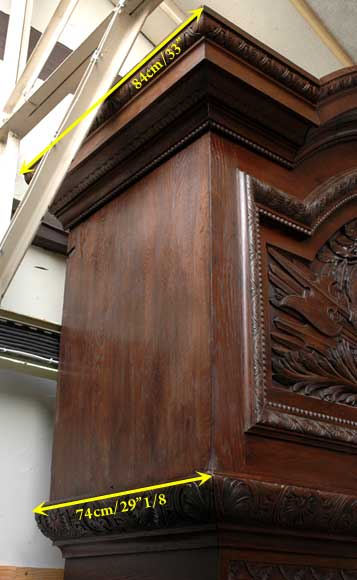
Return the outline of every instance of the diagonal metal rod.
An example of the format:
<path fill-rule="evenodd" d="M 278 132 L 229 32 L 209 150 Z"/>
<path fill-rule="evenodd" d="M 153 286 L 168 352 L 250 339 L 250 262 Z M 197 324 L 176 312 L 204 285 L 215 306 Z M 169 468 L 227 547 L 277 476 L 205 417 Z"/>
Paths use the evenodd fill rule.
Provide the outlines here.
<path fill-rule="evenodd" d="M 69 93 L 74 93 L 88 65 L 89 58 L 97 48 L 111 19 L 109 14 L 82 44 L 65 59 L 42 85 L 28 96 L 23 104 L 12 114 L 8 118 L 4 124 L 0 126 L 0 141 L 5 139 L 9 131 L 16 133 L 21 139 L 30 131 Z"/>
<path fill-rule="evenodd" d="M 42 219 L 60 186 L 89 129 L 98 110 L 94 110 L 64 138 L 44 156 L 32 180 L 25 197 L 19 206 L 0 246 L 0 298 L 1 300 L 35 234 Z M 139 6 L 132 9 L 133 4 L 137 5 L 137 0 L 133 3 L 128 1 L 126 11 L 131 14 L 124 13 L 121 6 L 114 9 L 112 18 L 99 46 L 92 58 L 76 92 L 67 114 L 60 127 L 59 132 L 64 130 L 105 93 L 109 90 L 149 14 L 160 4 L 161 0 L 144 0 Z"/>
<path fill-rule="evenodd" d="M 60 0 L 60 1 L 45 30 L 41 36 L 12 92 L 3 108 L 6 115 L 10 114 L 24 102 L 27 95 L 33 86 L 52 51 L 59 37 L 70 17 L 79 0 Z"/>

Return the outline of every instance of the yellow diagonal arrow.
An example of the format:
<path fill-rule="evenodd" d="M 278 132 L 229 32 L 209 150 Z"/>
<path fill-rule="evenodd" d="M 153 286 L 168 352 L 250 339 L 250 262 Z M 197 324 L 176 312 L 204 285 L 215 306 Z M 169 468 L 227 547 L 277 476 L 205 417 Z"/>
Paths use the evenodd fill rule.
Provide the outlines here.
<path fill-rule="evenodd" d="M 110 494 L 61 503 L 47 506 L 44 504 L 47 502 L 43 502 L 31 511 L 36 513 L 47 516 L 47 511 L 75 505 L 80 505 L 91 502 L 122 496 L 125 496 L 143 492 L 177 486 L 195 482 L 200 482 L 200 486 L 213 477 L 211 474 L 203 473 L 197 471 L 198 476 L 186 479 L 178 480 L 166 483 L 163 483 L 149 486 Z"/>
<path fill-rule="evenodd" d="M 199 20 L 202 14 L 203 8 L 193 10 L 189 11 L 192 15 L 167 37 L 133 68 L 117 83 L 113 87 L 94 103 L 68 127 L 52 141 L 35 157 L 28 163 L 24 161 L 20 170 L 20 174 L 24 174 L 33 172 L 32 166 L 36 164 L 39 160 L 70 132 L 97 107 L 101 104 L 114 92 L 122 85 L 168 43 L 172 40 L 189 24 L 196 19 Z"/>

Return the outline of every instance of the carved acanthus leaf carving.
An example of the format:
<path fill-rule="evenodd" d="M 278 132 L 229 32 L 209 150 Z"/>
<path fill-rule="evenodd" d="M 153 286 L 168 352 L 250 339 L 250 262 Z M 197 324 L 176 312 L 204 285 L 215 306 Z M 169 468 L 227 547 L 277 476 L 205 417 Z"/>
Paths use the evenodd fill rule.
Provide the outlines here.
<path fill-rule="evenodd" d="M 269 271 L 271 293 L 270 301 L 273 308 L 272 323 L 272 355 L 273 377 L 277 384 L 295 392 L 329 401 L 353 406 L 357 405 L 357 218 L 347 224 L 326 243 L 310 265 L 279 250 L 269 247 L 270 258 Z"/>
<path fill-rule="evenodd" d="M 357 580 L 357 569 L 352 569 L 348 570 L 337 568 L 330 568 L 311 566 L 293 565 L 272 563 L 237 561 L 230 561 L 229 580 Z"/>
<path fill-rule="evenodd" d="M 276 404 L 277 411 L 266 407 L 260 419 L 260 424 L 268 425 L 270 427 L 287 430 L 295 434 L 300 434 L 322 438 L 326 441 L 337 441 L 357 445 L 357 440 L 356 423 L 347 419 L 343 421 L 332 416 L 327 416 L 321 413 L 308 411 L 294 407 L 290 407 L 283 404 Z M 285 409 L 287 412 L 281 412 Z"/>
<path fill-rule="evenodd" d="M 163 506 L 157 505 L 155 509 L 147 508 L 145 503 L 141 502 L 133 511 L 119 512 L 115 515 L 106 515 L 99 517 L 85 518 L 79 519 L 76 509 L 90 506 L 92 511 L 109 505 L 102 502 L 94 502 L 73 507 L 63 508 L 49 511 L 47 516 L 36 514 L 36 520 L 39 528 L 44 535 L 55 541 L 92 536 L 127 533 L 129 532 L 150 531 L 181 526 L 209 523 L 212 517 L 212 506 L 211 485 L 208 483 L 201 487 L 195 484 L 165 490 L 167 504 Z M 153 491 L 145 494 L 153 505 Z M 125 497 L 120 499 L 129 500 Z"/>
<path fill-rule="evenodd" d="M 216 489 L 215 494 L 217 505 L 217 517 L 219 521 L 235 524 L 259 527 L 273 527 L 277 529 L 287 529 L 296 531 L 328 533 L 340 533 L 353 536 L 357 536 L 357 497 L 332 493 L 288 485 L 282 485 L 254 480 L 234 480 L 226 477 L 224 478 L 215 478 Z"/>
<path fill-rule="evenodd" d="M 295 486 L 272 483 L 249 479 L 235 479 L 215 475 L 212 481 L 201 487 L 194 484 L 166 490 L 167 504 L 163 506 L 158 505 L 153 509 L 146 509 L 144 503 L 132 511 L 105 516 L 79 519 L 75 512 L 76 508 L 85 507 L 79 506 L 49 511 L 47 516 L 36 515 L 37 524 L 44 535 L 56 541 L 85 537 L 156 531 L 177 528 L 193 528 L 204 525 L 211 525 L 223 522 L 232 525 L 265 529 L 290 530 L 296 533 L 326 535 L 330 534 L 357 537 L 357 497 Z M 102 501 L 89 504 L 93 511 L 104 506 Z"/>

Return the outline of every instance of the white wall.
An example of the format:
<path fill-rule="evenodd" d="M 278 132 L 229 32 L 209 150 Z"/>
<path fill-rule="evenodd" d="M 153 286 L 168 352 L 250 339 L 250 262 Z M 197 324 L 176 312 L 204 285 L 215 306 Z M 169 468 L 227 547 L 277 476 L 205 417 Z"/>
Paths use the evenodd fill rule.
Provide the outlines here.
<path fill-rule="evenodd" d="M 34 377 L 16 372 L 0 369 L 0 457 L 1 467 L 0 490 L 0 565 L 58 568 L 63 567 L 63 560 L 60 551 L 51 544 L 38 530 L 32 509 L 49 497 L 51 455 L 54 414 L 55 381 Z"/>
<path fill-rule="evenodd" d="M 59 254 L 53 253 L 31 245 L 27 252 L 4 297 L 1 304 L 2 309 L 41 320 L 61 325 L 62 317 L 63 300 L 65 277 L 65 257 Z"/>

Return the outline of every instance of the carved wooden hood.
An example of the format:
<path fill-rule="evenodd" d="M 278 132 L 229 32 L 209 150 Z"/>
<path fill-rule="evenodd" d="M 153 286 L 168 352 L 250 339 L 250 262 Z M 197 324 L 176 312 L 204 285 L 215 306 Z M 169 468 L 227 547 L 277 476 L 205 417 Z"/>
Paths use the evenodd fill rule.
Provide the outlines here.
<path fill-rule="evenodd" d="M 134 511 L 79 521 L 73 509 L 54 510 L 37 520 L 43 532 L 61 548 L 66 559 L 66 580 L 138 579 L 157 580 L 243 580 L 356 580 L 357 572 L 357 67 L 317 80 L 206 8 L 199 22 L 187 27 L 167 50 L 174 53 L 171 66 L 159 66 L 156 59 L 146 65 L 139 83 L 128 82 L 103 106 L 51 209 L 70 231 L 51 491 L 52 503 L 186 477 L 197 469 L 214 475 L 203 488 L 195 484 L 167 491 L 167 505 L 150 511 L 143 506 Z"/>

